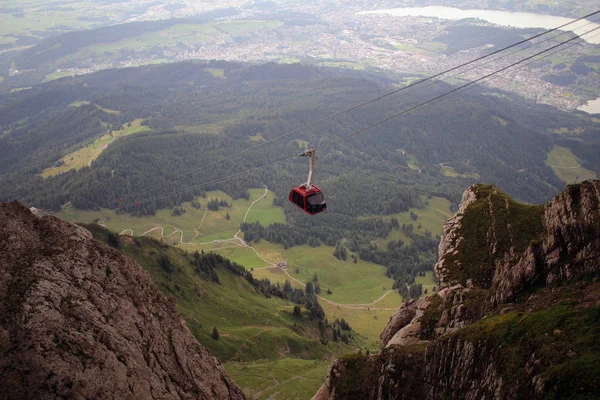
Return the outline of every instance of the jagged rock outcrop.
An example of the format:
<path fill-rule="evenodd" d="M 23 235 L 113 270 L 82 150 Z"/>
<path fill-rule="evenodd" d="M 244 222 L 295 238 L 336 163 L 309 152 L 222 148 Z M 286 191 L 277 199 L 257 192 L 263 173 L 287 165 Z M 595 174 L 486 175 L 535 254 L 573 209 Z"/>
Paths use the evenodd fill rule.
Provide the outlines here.
<path fill-rule="evenodd" d="M 174 300 L 168 299 L 155 287 L 147 273 L 131 259 L 103 243 L 93 240 L 91 234 L 83 228 L 50 216 L 39 218 L 19 203 L 0 204 L 0 399 L 55 399 L 60 398 L 93 399 L 245 399 L 244 393 L 225 375 L 224 369 L 206 348 L 197 343 L 177 313 Z"/>
<path fill-rule="evenodd" d="M 512 300 L 521 291 L 535 284 L 548 284 L 560 280 L 567 281 L 584 273 L 594 273 L 600 271 L 600 181 L 594 180 L 571 186 L 544 206 L 529 206 L 514 202 L 498 189 L 490 186 L 474 185 L 465 192 L 463 199 L 468 199 L 454 217 L 445 222 L 443 235 L 439 248 L 439 260 L 435 270 L 441 285 L 471 284 L 491 291 L 489 300 L 496 303 L 504 303 Z"/>
<path fill-rule="evenodd" d="M 315 396 L 316 400 L 351 399 L 489 399 L 566 397 L 597 398 L 600 391 L 600 347 L 597 343 L 600 323 L 600 180 L 573 185 L 544 206 L 533 206 L 517 203 L 494 186 L 474 185 L 465 192 L 458 213 L 444 223 L 444 233 L 439 246 L 439 261 L 436 266 L 439 293 L 403 305 L 391 318 L 380 338 L 381 354 L 369 356 L 350 356 L 336 361 L 331 368 L 327 381 Z"/>
<path fill-rule="evenodd" d="M 584 273 L 592 273 L 600 271 L 600 181 L 596 180 L 570 186 L 562 193 L 544 206 L 543 223 L 546 232 L 542 241 L 534 241 L 515 262 L 501 264 L 495 274 L 493 282 L 494 288 L 494 299 L 501 303 L 512 299 L 516 293 L 540 280 L 547 284 L 558 281 L 568 281 Z"/>

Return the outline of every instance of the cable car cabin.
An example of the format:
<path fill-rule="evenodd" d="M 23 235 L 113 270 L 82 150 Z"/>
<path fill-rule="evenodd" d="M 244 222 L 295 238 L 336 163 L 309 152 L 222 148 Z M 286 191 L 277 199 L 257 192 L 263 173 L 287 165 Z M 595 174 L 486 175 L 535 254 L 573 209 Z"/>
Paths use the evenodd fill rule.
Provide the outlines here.
<path fill-rule="evenodd" d="M 305 186 L 301 185 L 291 190 L 289 197 L 290 201 L 307 213 L 313 215 L 325 211 L 327 208 L 323 192 L 316 186 L 312 185 L 311 189 L 307 190 Z"/>

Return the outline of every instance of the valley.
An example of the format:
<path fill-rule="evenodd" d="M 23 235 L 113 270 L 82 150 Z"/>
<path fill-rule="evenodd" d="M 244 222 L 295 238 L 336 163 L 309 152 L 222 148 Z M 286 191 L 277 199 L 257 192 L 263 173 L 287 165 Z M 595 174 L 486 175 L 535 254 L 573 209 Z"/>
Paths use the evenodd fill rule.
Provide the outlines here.
<path fill-rule="evenodd" d="M 248 268 L 257 279 L 269 279 L 272 283 L 283 285 L 286 280 L 290 280 L 293 286 L 302 288 L 317 274 L 322 287 L 321 299 L 334 307 L 361 309 L 385 307 L 390 312 L 402 303 L 401 297 L 391 295 L 391 281 L 387 279 L 381 266 L 360 260 L 356 263 L 340 261 L 333 256 L 334 247 L 327 246 L 313 248 L 306 246 L 297 246 L 287 250 L 276 244 L 263 241 L 253 245 L 246 244 L 236 227 L 247 220 L 259 221 L 266 225 L 273 223 L 285 223 L 285 217 L 281 208 L 272 205 L 273 194 L 267 189 L 261 194 L 259 189 L 250 189 L 250 200 L 233 200 L 222 192 L 207 192 L 206 197 L 226 200 L 231 206 L 218 211 L 210 211 L 206 208 L 196 209 L 186 202 L 181 205 L 187 212 L 181 216 L 169 215 L 168 210 L 159 211 L 154 218 L 125 217 L 109 211 L 90 212 L 65 209 L 56 215 L 64 219 L 84 223 L 98 223 L 114 232 L 118 232 L 122 235 L 148 236 L 190 252 L 209 251 L 218 253 Z M 441 226 L 443 216 L 436 219 L 428 219 L 427 226 Z M 280 268 L 280 261 L 285 261 L 286 268 Z M 332 294 L 325 293 L 328 289 L 332 290 Z M 197 220 L 201 223 L 194 227 Z M 380 276 L 372 276 L 378 272 Z"/>
<path fill-rule="evenodd" d="M 267 225 L 271 223 L 286 223 L 282 208 L 273 205 L 274 194 L 266 189 L 249 189 L 250 199 L 233 200 L 221 191 L 206 192 L 206 199 L 216 198 L 226 200 L 231 206 L 212 211 L 205 207 L 196 210 L 190 203 L 181 203 L 186 213 L 180 216 L 170 215 L 166 209 L 149 218 L 129 217 L 109 211 L 87 212 L 66 208 L 57 215 L 68 220 L 89 223 L 97 222 L 115 232 L 121 232 L 121 242 L 130 243 L 130 233 L 135 241 L 147 236 L 180 248 L 189 253 L 211 251 L 221 254 L 251 270 L 255 279 L 266 279 L 282 288 L 288 279 L 294 287 L 305 289 L 305 282 L 311 281 L 316 274 L 322 287 L 319 299 L 329 321 L 346 319 L 358 336 L 355 343 L 364 351 L 377 351 L 378 337 L 392 314 L 402 303 L 402 297 L 397 290 L 389 290 L 394 282 L 385 276 L 383 267 L 360 260 L 356 263 L 340 261 L 332 255 L 334 249 L 328 246 L 313 248 L 302 246 L 285 250 L 281 246 L 263 241 L 250 246 L 243 241 L 235 227 L 246 221 L 259 221 Z M 162 290 L 177 297 L 179 309 L 196 337 L 224 362 L 228 373 L 248 394 L 263 398 L 285 399 L 295 396 L 307 398 L 313 395 L 321 384 L 334 355 L 338 356 L 348 351 L 329 346 L 321 355 L 290 352 L 289 344 L 280 344 L 292 340 L 286 330 L 290 323 L 291 306 L 281 302 L 268 301 L 268 308 L 254 298 L 245 296 L 238 283 L 235 295 L 222 289 L 237 286 L 220 273 L 220 288 L 202 284 L 202 311 L 197 311 L 192 298 L 197 279 L 179 278 L 170 273 L 167 282 L 160 272 L 150 268 L 151 273 Z M 441 225 L 441 219 L 449 212 L 447 199 L 435 199 L 433 206 L 441 206 L 436 222 L 431 210 L 416 210 L 426 216 L 426 227 Z M 427 272 L 425 277 L 418 277 L 417 281 L 431 292 L 434 283 L 432 272 Z M 213 325 L 218 327 L 220 336 L 217 345 L 210 337 L 210 330 Z M 125 250 L 148 269 L 150 265 L 137 255 Z M 244 311 L 242 316 L 228 310 L 232 306 Z M 264 346 L 277 351 L 280 358 L 274 358 Z M 277 265 L 281 260 L 285 260 L 288 266 L 284 269 Z M 221 302 L 211 306 L 213 297 Z M 133 247 L 125 244 L 125 249 Z"/>
<path fill-rule="evenodd" d="M 39 332 L 45 345 L 21 346 L 37 358 L 40 347 L 75 364 L 39 372 L 50 392 L 96 399 L 95 386 L 62 378 L 72 370 L 115 372 L 120 389 L 133 394 L 164 390 L 186 399 L 204 377 L 186 375 L 187 355 L 217 363 L 213 396 L 225 399 L 306 399 L 335 387 L 339 396 L 367 398 L 366 387 L 407 399 L 433 381 L 443 382 L 430 390 L 437 395 L 463 378 L 454 374 L 472 367 L 464 382 L 478 382 L 480 372 L 496 371 L 485 383 L 503 390 L 517 372 L 528 371 L 520 386 L 541 380 L 564 383 L 553 375 L 532 376 L 550 365 L 530 359 L 519 338 L 542 349 L 567 377 L 570 365 L 597 364 L 588 333 L 574 355 L 556 356 L 547 345 L 553 339 L 566 355 L 568 344 L 553 329 L 588 332 L 568 326 L 581 302 L 587 322 L 594 314 L 591 274 L 568 274 L 590 260 L 574 252 L 598 241 L 594 229 L 600 168 L 600 118 L 581 105 L 600 95 L 600 45 L 591 33 L 578 39 L 572 32 L 559 31 L 432 79 L 420 80 L 543 32 L 544 25 L 505 26 L 511 21 L 491 21 L 489 15 L 527 12 L 562 21 L 596 11 L 589 0 L 549 1 L 465 0 L 453 5 L 444 0 L 406 1 L 401 6 L 421 7 L 409 16 L 388 0 L 226 2 L 130 1 L 51 2 L 10 1 L 0 9 L 0 202 L 4 224 L 0 229 L 0 266 L 11 281 L 0 282 L 0 320 L 15 322 L 7 329 L 0 324 L 0 347 L 12 348 L 5 333 L 16 326 L 28 334 L 24 318 L 50 309 L 59 334 Z M 318 156 L 312 180 L 325 193 L 327 212 L 309 216 L 287 200 L 291 189 L 307 181 L 308 160 L 298 154 L 315 147 Z M 498 74 L 496 70 L 570 38 L 569 45 Z M 427 7 L 456 7 L 457 19 L 445 14 L 420 15 Z M 0 371 L 28 371 L 26 366 L 0 363 Z M 460 366 L 431 378 L 455 359 L 462 359 Z M 14 254 L 27 254 L 11 265 L 2 263 Z M 492 76 L 465 88 L 460 86 L 493 72 Z M 558 298 L 572 289 L 580 300 Z M 161 353 L 176 364 L 163 367 Z M 596 16 L 582 23 L 594 30 Z M 56 284 L 62 291 L 47 293 Z"/>

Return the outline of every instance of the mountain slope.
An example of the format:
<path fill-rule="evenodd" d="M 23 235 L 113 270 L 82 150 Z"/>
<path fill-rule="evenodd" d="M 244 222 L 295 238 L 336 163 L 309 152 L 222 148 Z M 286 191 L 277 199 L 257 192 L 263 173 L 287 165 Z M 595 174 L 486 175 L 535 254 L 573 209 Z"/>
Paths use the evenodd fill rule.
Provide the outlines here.
<path fill-rule="evenodd" d="M 108 392 L 111 398 L 214 399 L 246 399 L 239 388 L 226 376 L 222 367 L 205 348 L 197 343 L 176 311 L 175 302 L 165 297 L 152 282 L 149 275 L 130 258 L 94 239 L 86 229 L 48 216 L 39 219 L 21 204 L 0 204 L 0 270 L 2 277 L 0 284 L 0 385 L 3 389 L 2 396 L 13 399 L 52 398 L 106 398 Z"/>
<path fill-rule="evenodd" d="M 117 246 L 120 252 L 133 258 L 148 272 L 158 287 L 167 295 L 175 297 L 178 310 L 198 341 L 209 348 L 214 355 L 224 362 L 231 361 L 251 361 L 259 359 L 278 359 L 282 357 L 293 357 L 325 360 L 352 351 L 352 347 L 330 341 L 330 327 L 323 325 L 324 321 L 312 317 L 310 311 L 303 302 L 305 298 L 298 298 L 302 312 L 301 316 L 293 316 L 295 302 L 278 297 L 282 289 L 263 281 L 255 280 L 248 270 L 215 253 L 189 253 L 149 237 L 119 237 L 98 225 L 84 225 L 96 238 Z M 221 334 L 217 341 L 211 336 L 215 326 Z"/>
<path fill-rule="evenodd" d="M 475 185 L 466 191 L 458 213 L 445 223 L 436 270 L 441 290 L 434 295 L 404 304 L 391 319 L 381 336 L 381 353 L 374 356 L 350 356 L 337 361 L 332 367 L 327 382 L 316 395 L 315 399 L 398 399 L 421 398 L 429 399 L 530 398 L 597 398 L 600 391 L 600 346 L 597 341 L 600 330 L 600 250 L 599 223 L 600 181 L 588 181 L 571 187 L 544 206 L 530 206 L 517 203 L 493 186 Z"/>

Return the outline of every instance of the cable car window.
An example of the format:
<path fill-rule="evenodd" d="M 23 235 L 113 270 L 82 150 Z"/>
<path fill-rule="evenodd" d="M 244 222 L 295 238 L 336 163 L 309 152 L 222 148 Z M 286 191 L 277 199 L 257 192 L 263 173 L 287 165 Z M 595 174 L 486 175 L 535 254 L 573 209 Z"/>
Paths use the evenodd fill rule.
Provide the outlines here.
<path fill-rule="evenodd" d="M 325 198 L 323 193 L 322 192 L 318 192 L 312 195 L 311 195 L 307 198 L 307 202 L 311 205 L 320 205 L 324 203 L 325 203 Z"/>
<path fill-rule="evenodd" d="M 299 206 L 303 208 L 304 206 L 304 201 L 302 197 L 297 192 L 293 192 L 292 197 L 293 201 Z"/>
<path fill-rule="evenodd" d="M 318 192 L 314 194 L 307 197 L 307 204 L 308 202 L 307 208 L 310 213 L 314 214 L 322 211 L 326 209 L 325 198 L 323 193 L 322 192 Z"/>

